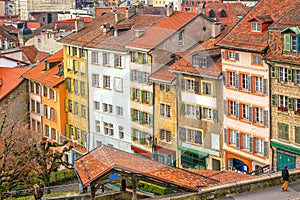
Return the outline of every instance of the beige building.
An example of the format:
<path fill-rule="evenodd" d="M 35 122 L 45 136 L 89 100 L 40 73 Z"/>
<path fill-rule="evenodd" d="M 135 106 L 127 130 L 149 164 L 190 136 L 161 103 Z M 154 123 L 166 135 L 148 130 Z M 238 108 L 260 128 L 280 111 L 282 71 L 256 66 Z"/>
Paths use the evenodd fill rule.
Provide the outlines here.
<path fill-rule="evenodd" d="M 28 20 L 30 12 L 47 12 L 64 11 L 69 10 L 73 8 L 75 8 L 76 2 L 75 0 L 21 0 L 19 1 L 20 9 L 20 19 L 23 20 Z"/>

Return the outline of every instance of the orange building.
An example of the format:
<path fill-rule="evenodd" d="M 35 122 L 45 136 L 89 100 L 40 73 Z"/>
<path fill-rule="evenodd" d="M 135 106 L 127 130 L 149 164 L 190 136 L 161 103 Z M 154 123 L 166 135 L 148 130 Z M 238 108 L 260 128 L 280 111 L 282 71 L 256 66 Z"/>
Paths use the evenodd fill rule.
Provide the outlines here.
<path fill-rule="evenodd" d="M 46 59 L 46 60 L 30 70 L 22 76 L 29 80 L 30 111 L 30 124 L 31 130 L 42 133 L 42 136 L 45 136 L 57 142 L 60 142 L 65 139 L 65 126 L 66 122 L 65 101 L 65 88 L 63 72 L 63 50 L 61 50 Z"/>

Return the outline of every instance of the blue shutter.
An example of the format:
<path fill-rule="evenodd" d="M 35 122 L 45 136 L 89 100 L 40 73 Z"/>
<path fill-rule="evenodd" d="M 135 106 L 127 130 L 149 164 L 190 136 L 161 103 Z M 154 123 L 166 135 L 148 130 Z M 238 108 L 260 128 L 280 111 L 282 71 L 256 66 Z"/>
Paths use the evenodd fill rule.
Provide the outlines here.
<path fill-rule="evenodd" d="M 251 92 L 252 92 L 252 76 L 248 76 L 248 80 L 249 86 L 248 91 Z"/>
<path fill-rule="evenodd" d="M 236 103 L 236 118 L 239 119 L 240 119 L 240 104 L 238 103 Z"/>
<path fill-rule="evenodd" d="M 269 142 L 268 141 L 264 141 L 264 156 L 267 158 L 269 158 Z"/>
<path fill-rule="evenodd" d="M 250 137 L 250 152 L 253 153 L 254 153 L 254 138 L 252 137 Z"/>
<path fill-rule="evenodd" d="M 226 86 L 226 72 L 224 70 L 222 73 L 223 83 L 223 85 Z"/>
<path fill-rule="evenodd" d="M 251 122 L 252 124 L 253 120 L 253 107 L 249 106 L 249 122 Z"/>
<path fill-rule="evenodd" d="M 228 144 L 228 132 L 226 128 L 224 128 L 224 143 L 227 144 Z"/>
<path fill-rule="evenodd" d="M 264 126 L 267 127 L 268 127 L 268 111 L 266 110 L 264 110 Z"/>
<path fill-rule="evenodd" d="M 236 86 L 235 84 L 236 89 L 240 90 L 239 89 L 240 87 L 239 82 L 240 84 L 239 75 L 237 72 L 236 74 Z"/>
<path fill-rule="evenodd" d="M 240 133 L 238 132 L 236 132 L 236 147 L 239 148 L 240 148 Z"/>
<path fill-rule="evenodd" d="M 235 55 L 235 60 L 238 61 L 239 61 L 239 52 L 236 52 Z"/>
<path fill-rule="evenodd" d="M 181 127 L 179 127 L 179 137 L 181 141 L 185 142 L 186 140 L 186 129 Z"/>
<path fill-rule="evenodd" d="M 263 91 L 265 95 L 268 95 L 268 79 L 263 79 Z"/>
<path fill-rule="evenodd" d="M 300 35 L 297 35 L 297 51 L 300 52 Z"/>
<path fill-rule="evenodd" d="M 218 110 L 213 110 L 213 118 L 214 122 L 218 122 Z"/>

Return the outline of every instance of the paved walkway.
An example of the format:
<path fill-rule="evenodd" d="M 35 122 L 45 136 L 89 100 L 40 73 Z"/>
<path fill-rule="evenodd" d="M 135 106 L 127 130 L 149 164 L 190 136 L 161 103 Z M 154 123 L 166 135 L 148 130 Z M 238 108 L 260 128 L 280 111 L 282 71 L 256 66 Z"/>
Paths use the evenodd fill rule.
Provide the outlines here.
<path fill-rule="evenodd" d="M 230 197 L 222 198 L 219 200 L 300 200 L 300 182 L 296 182 L 298 183 L 291 183 L 289 186 L 289 191 L 287 192 L 283 192 L 281 189 L 281 185 L 273 186 L 275 187 L 268 188 L 261 190 L 243 194 L 238 195 Z"/>

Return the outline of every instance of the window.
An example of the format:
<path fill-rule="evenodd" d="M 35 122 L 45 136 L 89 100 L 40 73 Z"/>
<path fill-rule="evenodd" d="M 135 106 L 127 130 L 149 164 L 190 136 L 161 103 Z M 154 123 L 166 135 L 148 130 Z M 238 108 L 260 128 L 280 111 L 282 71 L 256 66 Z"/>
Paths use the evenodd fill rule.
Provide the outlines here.
<path fill-rule="evenodd" d="M 33 93 L 34 93 L 34 83 L 32 82 L 30 82 L 30 92 Z"/>
<path fill-rule="evenodd" d="M 72 79 L 70 78 L 66 78 L 66 82 L 67 86 L 66 84 L 67 90 L 67 91 L 72 92 Z"/>
<path fill-rule="evenodd" d="M 245 104 L 240 105 L 242 106 L 242 110 L 240 111 L 242 111 L 241 115 L 242 119 L 247 120 L 249 120 L 249 106 Z"/>
<path fill-rule="evenodd" d="M 115 91 L 119 92 L 123 92 L 123 79 L 121 78 L 115 77 L 114 80 L 115 84 L 114 85 Z"/>
<path fill-rule="evenodd" d="M 39 95 L 40 93 L 40 85 L 39 84 L 35 84 L 36 88 L 35 94 Z M 298 71 L 298 70 L 297 69 L 297 71 Z"/>
<path fill-rule="evenodd" d="M 139 101 L 139 90 L 134 88 L 133 89 L 133 100 L 137 102 Z"/>
<path fill-rule="evenodd" d="M 112 114 L 113 110 L 113 108 L 111 104 L 109 104 L 103 103 L 103 112 Z"/>
<path fill-rule="evenodd" d="M 260 22 L 254 21 L 252 21 L 251 24 L 251 28 L 252 32 L 261 32 L 261 27 Z"/>
<path fill-rule="evenodd" d="M 103 80 L 103 84 L 104 88 L 109 89 L 111 88 L 110 81 L 110 76 L 104 76 Z"/>
<path fill-rule="evenodd" d="M 84 62 L 81 62 L 80 68 L 81 76 L 85 76 L 86 75 L 86 71 L 85 64 Z"/>
<path fill-rule="evenodd" d="M 229 51 L 228 52 L 228 60 L 235 60 L 235 52 Z"/>
<path fill-rule="evenodd" d="M 236 73 L 234 72 L 230 72 L 232 71 L 228 72 L 228 86 L 231 87 L 236 87 Z"/>
<path fill-rule="evenodd" d="M 249 90 L 249 76 L 246 74 L 242 74 L 240 75 L 241 81 L 240 79 L 241 83 L 241 89 L 244 90 Z"/>
<path fill-rule="evenodd" d="M 300 127 L 299 126 L 295 126 L 294 129 L 295 139 L 295 143 L 300 144 Z"/>
<path fill-rule="evenodd" d="M 279 95 L 278 94 L 278 98 L 279 108 L 284 109 L 286 109 L 287 111 L 288 107 L 288 97 L 287 96 Z"/>
<path fill-rule="evenodd" d="M 138 81 L 139 71 L 136 70 L 132 70 L 132 81 Z"/>
<path fill-rule="evenodd" d="M 113 136 L 114 135 L 113 124 L 104 122 L 104 134 L 106 135 Z"/>
<path fill-rule="evenodd" d="M 168 142 L 171 142 L 172 138 L 171 131 L 166 130 L 162 129 L 160 131 L 160 140 Z"/>
<path fill-rule="evenodd" d="M 187 132 L 188 136 L 187 134 L 188 142 L 189 142 L 197 144 L 202 144 L 202 131 L 190 129 L 187 129 Z"/>
<path fill-rule="evenodd" d="M 96 120 L 95 121 L 95 131 L 98 133 L 100 133 L 100 121 Z"/>
<path fill-rule="evenodd" d="M 150 123 L 150 114 L 146 113 L 143 113 L 142 116 L 142 124 L 146 124 L 150 125 L 151 121 Z"/>
<path fill-rule="evenodd" d="M 166 140 L 167 142 L 171 142 L 172 140 L 172 136 L 171 131 L 166 131 Z"/>
<path fill-rule="evenodd" d="M 161 141 L 165 140 L 166 136 L 166 130 L 162 129 L 160 131 L 160 140 L 163 140 Z"/>
<path fill-rule="evenodd" d="M 148 104 L 150 101 L 150 92 L 144 91 L 142 91 L 142 103 L 144 103 Z"/>
<path fill-rule="evenodd" d="M 138 52 L 131 52 L 131 62 L 137 62 L 138 60 Z"/>
<path fill-rule="evenodd" d="M 236 117 L 237 113 L 237 103 L 233 101 L 228 100 L 230 101 L 228 101 L 229 105 L 229 115 Z"/>
<path fill-rule="evenodd" d="M 213 84 L 206 82 L 202 82 L 202 92 L 203 94 L 212 95 L 212 86 L 211 85 Z"/>
<path fill-rule="evenodd" d="M 96 101 L 94 101 L 94 110 L 96 111 L 100 111 L 100 102 Z"/>
<path fill-rule="evenodd" d="M 82 81 L 80 82 L 81 94 L 82 96 L 86 96 L 86 83 Z"/>
<path fill-rule="evenodd" d="M 78 80 L 74 80 L 74 90 L 75 94 L 79 94 L 79 87 L 78 89 L 79 85 L 79 81 Z"/>
<path fill-rule="evenodd" d="M 39 102 L 36 102 L 36 113 L 40 113 L 40 106 L 41 106 Z"/>
<path fill-rule="evenodd" d="M 212 109 L 207 108 L 203 108 L 203 111 L 204 119 L 211 120 L 212 118 Z"/>
<path fill-rule="evenodd" d="M 73 56 L 77 56 L 77 48 L 76 47 L 72 47 L 73 55 Z"/>
<path fill-rule="evenodd" d="M 99 75 L 97 74 L 92 74 L 92 82 L 93 86 L 99 87 L 100 86 L 99 79 Z"/>
<path fill-rule="evenodd" d="M 243 134 L 242 137 L 242 145 L 243 143 L 242 148 L 245 149 L 250 150 L 250 139 L 249 135 L 245 134 Z"/>
<path fill-rule="evenodd" d="M 296 84 L 300 84 L 300 70 L 295 70 L 295 82 Z"/>
<path fill-rule="evenodd" d="M 189 79 L 185 79 L 185 87 L 186 85 L 185 89 L 189 91 L 193 91 L 194 93 L 195 84 L 194 80 Z"/>
<path fill-rule="evenodd" d="M 31 111 L 34 112 L 35 112 L 36 108 L 35 110 L 35 101 L 33 100 L 31 100 Z"/>
<path fill-rule="evenodd" d="M 226 12 L 223 10 L 221 10 L 220 14 L 220 18 L 226 18 L 227 16 L 226 17 Z"/>
<path fill-rule="evenodd" d="M 186 108 L 187 106 L 187 112 L 186 112 L 189 117 L 194 117 L 195 115 L 195 107 L 192 105 L 187 104 Z"/>
<path fill-rule="evenodd" d="M 215 12 L 212 10 L 210 10 L 209 13 L 209 17 L 211 18 L 215 18 Z"/>
<path fill-rule="evenodd" d="M 252 64 L 257 65 L 262 65 L 262 56 L 258 55 L 254 55 L 256 54 L 252 55 Z"/>
<path fill-rule="evenodd" d="M 139 111 L 137 110 L 132 109 L 131 111 L 132 113 L 132 121 L 139 121 Z"/>
<path fill-rule="evenodd" d="M 297 39 L 296 35 L 291 35 L 290 40 L 291 47 L 290 50 L 296 52 L 297 50 Z"/>
<path fill-rule="evenodd" d="M 92 63 L 95 64 L 99 64 L 99 61 L 98 52 L 92 52 Z"/>
<path fill-rule="evenodd" d="M 259 154 L 262 154 L 262 151 L 263 147 L 262 149 L 263 142 L 262 144 L 262 139 L 256 138 L 255 139 L 256 143 L 256 147 L 255 152 Z"/>
<path fill-rule="evenodd" d="M 279 67 L 278 66 L 279 74 L 279 81 L 283 82 L 287 82 L 288 78 L 288 74 L 287 71 L 288 69 L 287 68 Z"/>
<path fill-rule="evenodd" d="M 79 106 L 78 102 L 74 102 L 74 114 L 77 115 L 78 115 L 79 111 Z"/>
<path fill-rule="evenodd" d="M 108 66 L 109 64 L 109 54 L 107 53 L 103 53 L 103 64 L 104 66 Z"/>
<path fill-rule="evenodd" d="M 163 116 L 167 117 L 171 117 L 171 106 L 169 105 L 164 104 L 160 104 L 160 115 Z"/>
<path fill-rule="evenodd" d="M 120 68 L 122 67 L 122 62 L 121 64 L 122 56 L 120 55 L 115 55 L 114 58 L 115 63 L 114 64 L 115 67 Z"/>
<path fill-rule="evenodd" d="M 123 107 L 117 106 L 116 107 L 116 115 L 121 116 L 123 116 Z"/>
<path fill-rule="evenodd" d="M 124 130 L 123 126 L 119 126 L 119 139 L 124 139 Z"/>
<path fill-rule="evenodd" d="M 278 134 L 277 132 L 278 135 L 277 135 L 279 139 L 289 140 L 289 125 L 287 124 L 282 123 L 278 122 L 277 126 L 278 130 Z"/>
<path fill-rule="evenodd" d="M 178 39 L 178 43 L 179 45 L 183 45 L 184 43 L 184 30 L 180 30 L 182 31 L 179 31 Z"/>
<path fill-rule="evenodd" d="M 68 111 L 71 112 L 72 112 L 72 100 L 68 100 Z"/>
<path fill-rule="evenodd" d="M 299 111 L 300 111 L 300 99 L 295 99 L 296 101 L 296 109 L 294 110 Z M 38 110 L 39 108 L 39 106 L 37 105 Z"/>
<path fill-rule="evenodd" d="M 81 116 L 82 118 L 86 118 L 86 106 L 85 105 L 81 105 Z"/>
<path fill-rule="evenodd" d="M 255 113 L 255 123 L 257 123 L 262 124 L 263 122 L 263 109 L 255 107 L 254 109 Z"/>
<path fill-rule="evenodd" d="M 236 138 L 237 132 L 234 130 L 229 129 L 231 130 L 229 130 L 230 136 L 230 144 L 235 145 L 236 145 Z"/>
<path fill-rule="evenodd" d="M 262 93 L 263 91 L 263 78 L 261 77 L 254 77 L 254 82 L 255 86 L 254 87 L 254 91 L 257 93 Z"/>
<path fill-rule="evenodd" d="M 194 56 L 193 59 L 193 66 L 196 66 L 206 68 L 207 66 L 207 62 L 206 58 L 205 58 L 198 56 Z"/>
<path fill-rule="evenodd" d="M 148 78 L 150 74 L 146 72 L 143 72 L 142 75 L 142 82 L 144 83 L 148 83 Z"/>

